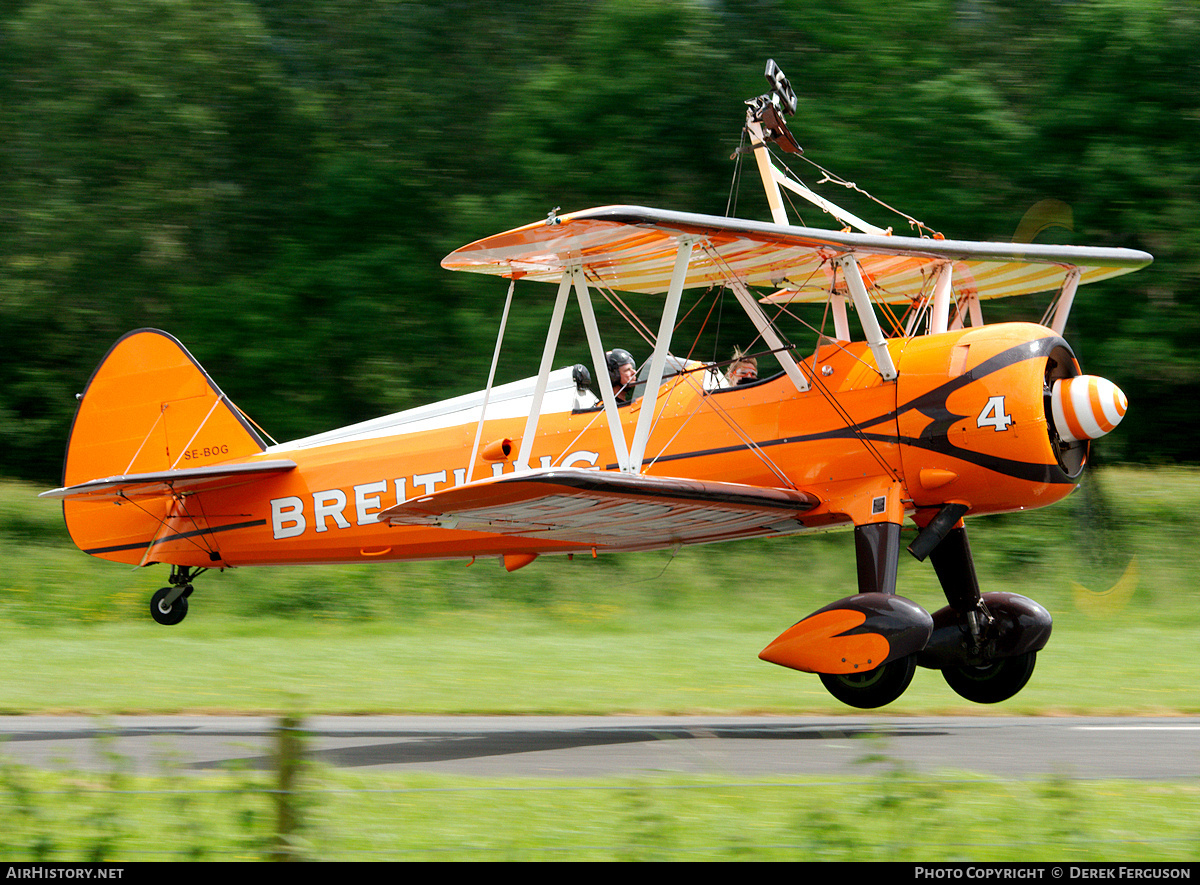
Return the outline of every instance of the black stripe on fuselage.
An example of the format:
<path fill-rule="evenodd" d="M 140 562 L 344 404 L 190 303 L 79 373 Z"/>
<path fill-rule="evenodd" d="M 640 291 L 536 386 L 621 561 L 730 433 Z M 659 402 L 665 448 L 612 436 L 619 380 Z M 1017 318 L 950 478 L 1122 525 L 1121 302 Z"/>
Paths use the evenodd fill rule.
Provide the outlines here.
<path fill-rule="evenodd" d="M 86 549 L 82 552 L 92 555 L 149 548 L 152 543 L 159 544 L 211 534 L 215 534 L 228 531 L 266 525 L 266 519 L 261 519 L 211 528 L 198 529 L 193 531 L 176 533 L 154 540 L 98 548 Z"/>
<path fill-rule="evenodd" d="M 1058 464 L 1039 464 L 1000 458 L 953 446 L 944 435 L 909 437 L 864 432 L 861 428 L 896 420 L 901 413 L 917 410 L 931 419 L 930 429 L 942 423 L 946 426 L 966 416 L 952 414 L 946 406 L 949 396 L 966 385 L 1023 360 L 1048 356 L 1056 346 L 1069 347 L 1061 337 L 1049 336 L 1012 347 L 986 360 L 976 367 L 897 408 L 855 425 L 819 433 L 791 436 L 757 442 L 752 445 L 742 444 L 658 456 L 651 461 L 658 463 L 744 451 L 751 448 L 764 448 L 834 439 L 854 439 L 911 446 L 941 453 L 1014 478 L 1037 482 L 1068 483 L 1073 482 Z M 609 464 L 607 470 L 619 469 L 619 464 Z"/>

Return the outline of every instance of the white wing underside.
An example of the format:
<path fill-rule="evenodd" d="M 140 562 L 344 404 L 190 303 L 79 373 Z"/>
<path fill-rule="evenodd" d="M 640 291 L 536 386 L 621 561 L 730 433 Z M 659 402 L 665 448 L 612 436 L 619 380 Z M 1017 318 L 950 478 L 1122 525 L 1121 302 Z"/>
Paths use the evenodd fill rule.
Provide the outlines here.
<path fill-rule="evenodd" d="M 379 520 L 396 525 L 436 526 L 448 529 L 507 535 L 534 541 L 621 550 L 656 549 L 668 546 L 791 533 L 804 529 L 797 516 L 815 506 L 818 500 L 804 492 L 722 483 L 569 468 L 535 470 L 483 480 L 405 502 L 380 513 Z"/>

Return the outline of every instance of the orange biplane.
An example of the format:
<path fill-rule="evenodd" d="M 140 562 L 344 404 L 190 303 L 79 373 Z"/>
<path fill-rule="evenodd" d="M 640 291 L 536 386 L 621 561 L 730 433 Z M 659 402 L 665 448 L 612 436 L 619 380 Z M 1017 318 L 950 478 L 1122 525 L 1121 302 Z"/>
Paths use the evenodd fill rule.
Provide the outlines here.
<path fill-rule="evenodd" d="M 1087 461 L 1090 441 L 1112 430 L 1126 411 L 1126 397 L 1109 381 L 1084 374 L 1062 333 L 1078 286 L 1134 271 L 1153 260 L 1147 253 L 1123 249 L 954 241 L 935 236 L 892 236 L 824 200 L 777 166 L 768 147 L 799 151 L 784 122 L 796 99 L 773 61 L 766 68 L 771 91 L 748 103 L 744 153 L 756 157 L 774 217 L 771 223 L 621 205 L 559 215 L 461 247 L 442 261 L 447 269 L 498 275 L 510 280 L 496 351 L 498 357 L 516 280 L 557 282 L 557 295 L 537 377 L 500 385 L 471 394 L 283 444 L 268 444 L 178 341 L 160 330 L 139 329 L 117 342 L 89 380 L 71 430 L 61 488 L 43 494 L 61 499 L 71 537 L 87 554 L 134 565 L 171 564 L 170 584 L 153 595 L 150 614 L 163 625 L 183 620 L 196 576 L 209 568 L 378 560 L 498 557 L 510 571 L 546 554 L 644 550 L 844 528 L 854 531 L 859 591 L 804 618 L 765 647 L 760 658 L 819 676 L 835 698 L 862 709 L 891 703 L 908 687 L 917 665 L 940 670 L 956 692 L 978 703 L 1002 702 L 1023 688 L 1051 632 L 1051 616 L 1039 603 L 1012 593 L 979 591 L 963 517 L 1046 506 L 1071 493 Z M 677 358 L 670 346 L 685 291 L 730 292 L 759 333 L 752 355 L 779 363 L 778 373 L 735 385 L 716 366 Z M 663 296 L 657 334 L 645 329 L 653 351 L 635 379 L 620 377 L 621 352 L 605 350 L 592 305 L 593 292 L 621 303 L 616 291 Z M 904 521 L 919 529 L 908 551 L 932 562 L 949 604 L 932 614 L 895 591 Z M 1041 323 L 982 323 L 982 301 L 1037 292 L 1058 293 Z M 553 370 L 561 325 L 570 300 L 577 303 L 599 389 L 594 393 L 584 366 Z M 780 186 L 814 202 L 846 228 L 839 231 L 788 225 Z M 825 319 L 812 352 L 796 350 L 786 326 L 800 303 L 823 304 Z"/>

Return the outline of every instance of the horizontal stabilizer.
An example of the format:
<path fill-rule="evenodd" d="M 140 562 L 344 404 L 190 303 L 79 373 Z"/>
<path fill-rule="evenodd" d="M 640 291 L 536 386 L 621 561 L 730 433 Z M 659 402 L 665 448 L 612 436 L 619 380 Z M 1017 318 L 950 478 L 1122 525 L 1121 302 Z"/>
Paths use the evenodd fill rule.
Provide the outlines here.
<path fill-rule="evenodd" d="M 583 469 L 549 468 L 491 478 L 410 500 L 379 513 L 379 520 L 396 525 L 419 525 L 509 535 L 561 544 L 628 550 L 658 549 L 681 543 L 696 543 L 795 532 L 803 528 L 797 516 L 820 503 L 813 495 L 791 490 Z"/>
<path fill-rule="evenodd" d="M 130 499 L 201 492 L 241 484 L 266 476 L 287 472 L 296 468 L 296 463 L 289 460 L 270 460 L 248 463 L 191 468 L 114 476 L 90 481 L 41 493 L 39 497 L 61 499 L 103 501 L 121 498 Z"/>

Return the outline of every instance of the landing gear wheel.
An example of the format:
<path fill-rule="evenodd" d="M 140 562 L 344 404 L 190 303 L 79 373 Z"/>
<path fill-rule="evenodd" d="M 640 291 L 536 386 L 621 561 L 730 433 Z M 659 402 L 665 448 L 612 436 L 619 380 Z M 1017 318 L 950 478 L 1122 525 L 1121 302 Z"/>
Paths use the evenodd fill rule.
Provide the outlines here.
<path fill-rule="evenodd" d="M 884 706 L 899 698 L 911 683 L 916 667 L 915 654 L 882 665 L 866 672 L 847 674 L 819 674 L 822 682 L 831 695 L 843 703 L 861 709 L 871 709 Z"/>
<path fill-rule="evenodd" d="M 985 666 L 947 668 L 942 671 L 945 680 L 954 691 L 962 697 L 975 703 L 988 704 L 1002 702 L 1017 694 L 1028 682 L 1033 672 L 1036 660 L 1036 650 L 1019 655 L 995 660 Z"/>
<path fill-rule="evenodd" d="M 173 587 L 164 587 L 156 592 L 152 597 L 150 605 L 150 611 L 152 616 L 157 623 L 170 626 L 180 623 L 186 616 L 188 609 L 188 605 L 186 593 L 169 605 L 164 604 L 168 594 L 172 592 Z"/>

